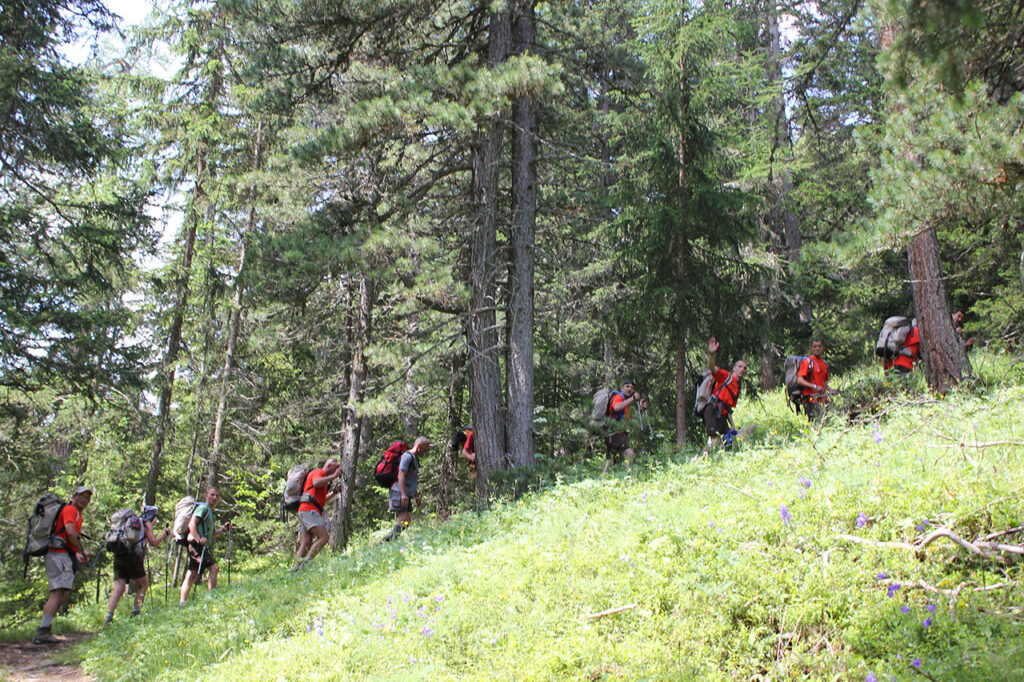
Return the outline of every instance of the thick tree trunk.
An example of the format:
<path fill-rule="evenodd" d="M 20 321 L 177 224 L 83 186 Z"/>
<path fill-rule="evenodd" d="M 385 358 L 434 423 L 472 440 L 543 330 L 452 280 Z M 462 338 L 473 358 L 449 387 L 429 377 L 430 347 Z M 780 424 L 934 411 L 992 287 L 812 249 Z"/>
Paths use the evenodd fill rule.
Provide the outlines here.
<path fill-rule="evenodd" d="M 508 408 L 507 442 L 509 458 L 513 467 L 532 467 L 534 463 L 533 417 L 534 403 L 533 333 L 534 329 L 534 249 L 537 195 L 535 160 L 536 117 L 532 97 L 521 97 L 514 103 L 512 163 L 512 202 L 513 212 L 510 243 L 512 257 L 510 282 L 507 384 Z M 525 0 L 513 4 L 513 49 L 518 54 L 526 54 L 534 48 L 535 30 L 532 0 Z"/>
<path fill-rule="evenodd" d="M 466 357 L 463 352 L 456 352 L 451 356 L 450 374 L 448 390 L 446 423 L 448 435 L 454 435 L 462 425 L 462 397 L 465 385 L 465 371 Z M 438 443 L 438 448 L 442 453 L 440 465 L 437 510 L 438 516 L 444 520 L 450 515 L 452 504 L 452 485 L 456 478 L 456 470 L 460 463 L 461 452 L 450 447 L 450 442 Z"/>
<path fill-rule="evenodd" d="M 486 121 L 479 135 L 473 160 L 473 183 L 472 192 L 475 214 L 470 246 L 470 280 L 471 296 L 467 334 L 472 419 L 475 431 L 478 473 L 477 494 L 482 504 L 487 499 L 486 478 L 493 471 L 506 467 L 505 428 L 502 406 L 500 354 L 497 321 L 497 290 L 495 276 L 498 271 L 497 218 L 498 167 L 503 136 L 503 122 L 500 114 Z M 508 55 L 510 43 L 510 22 L 507 14 L 499 12 L 491 14 L 489 44 L 489 64 L 493 66 L 503 62 Z"/>
<path fill-rule="evenodd" d="M 926 379 L 931 390 L 941 393 L 945 392 L 971 373 L 971 368 L 963 347 L 954 329 L 941 275 L 938 243 L 934 229 L 927 229 L 912 237 L 907 248 L 908 259 L 915 307 L 921 340 L 920 349 L 925 366 Z"/>
<path fill-rule="evenodd" d="M 340 490 L 334 501 L 330 538 L 331 549 L 345 548 L 350 538 L 352 506 L 354 497 L 355 475 L 359 459 L 361 417 L 356 408 L 363 397 L 366 364 L 364 355 L 371 331 L 372 310 L 375 298 L 374 284 L 361 274 L 358 278 L 358 308 L 355 321 L 349 377 L 349 393 L 343 412 L 342 436 L 339 457 L 342 473 L 339 479 Z"/>

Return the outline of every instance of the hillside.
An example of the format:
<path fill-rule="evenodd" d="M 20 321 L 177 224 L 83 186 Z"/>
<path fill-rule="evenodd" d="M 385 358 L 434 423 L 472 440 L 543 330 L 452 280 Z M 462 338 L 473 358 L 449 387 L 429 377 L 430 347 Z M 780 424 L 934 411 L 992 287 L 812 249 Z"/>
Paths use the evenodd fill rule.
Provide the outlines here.
<path fill-rule="evenodd" d="M 342 556 L 323 555 L 303 574 L 288 574 L 285 556 L 252 569 L 244 580 L 178 608 L 161 606 L 161 589 L 154 589 L 142 619 L 119 622 L 78 649 L 84 670 L 100 679 L 766 679 L 1020 679 L 1024 674 L 1018 565 L 975 558 L 942 537 L 920 552 L 843 540 L 845 534 L 871 542 L 914 542 L 943 527 L 969 540 L 1021 525 L 1024 480 L 1024 387 L 994 384 L 984 396 L 965 392 L 935 400 L 903 394 L 877 406 L 877 420 L 830 422 L 818 432 L 785 411 L 780 394 L 747 403 L 738 420 L 757 420 L 762 428 L 737 451 L 690 463 L 687 454 L 666 462 L 648 454 L 633 471 L 559 484 L 480 514 L 464 513 L 442 524 L 424 518 L 390 547 L 366 537 Z M 73 615 L 78 624 L 94 628 L 102 615 L 93 607 Z"/>

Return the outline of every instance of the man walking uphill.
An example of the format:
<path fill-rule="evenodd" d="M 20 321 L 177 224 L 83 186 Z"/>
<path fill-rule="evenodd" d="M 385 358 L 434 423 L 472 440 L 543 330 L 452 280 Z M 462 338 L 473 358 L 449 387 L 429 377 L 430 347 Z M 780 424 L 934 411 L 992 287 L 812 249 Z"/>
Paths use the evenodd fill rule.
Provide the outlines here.
<path fill-rule="evenodd" d="M 628 380 L 623 383 L 621 391 L 614 391 L 609 402 L 609 415 L 612 419 L 620 422 L 632 418 L 630 407 L 635 406 L 639 411 L 647 408 L 647 401 L 643 399 L 636 393 L 634 381 Z M 608 434 L 605 439 L 607 453 L 604 469 L 605 473 L 614 463 L 616 458 L 620 455 L 624 457 L 627 467 L 630 466 L 635 455 L 634 450 L 629 446 L 628 433 L 624 430 Z"/>
<path fill-rule="evenodd" d="M 45 570 L 49 585 L 49 596 L 43 607 L 42 620 L 32 641 L 37 644 L 48 644 L 60 641 L 51 634 L 51 624 L 56 614 L 67 602 L 73 587 L 74 575 L 79 565 L 88 563 L 89 557 L 83 545 L 81 536 L 82 520 L 81 512 L 89 505 L 92 495 L 92 489 L 86 486 L 79 486 L 75 490 L 70 503 L 61 510 L 54 525 L 53 543 L 45 556 Z"/>
<path fill-rule="evenodd" d="M 187 538 L 188 566 L 180 591 L 180 603 L 185 604 L 192 586 L 208 569 L 208 589 L 212 591 L 216 586 L 219 567 L 212 554 L 212 540 L 230 528 L 230 522 L 226 523 L 217 530 L 216 525 L 215 508 L 220 498 L 220 494 L 218 488 L 210 488 L 206 493 L 205 502 L 197 504 L 189 521 Z"/>
<path fill-rule="evenodd" d="M 397 479 L 389 491 L 389 510 L 396 513 L 396 521 L 392 530 L 381 540 L 386 543 L 396 538 L 412 521 L 413 499 L 419 500 L 418 491 L 418 474 L 420 466 L 419 457 L 426 454 L 431 445 L 429 439 L 421 436 L 415 440 L 412 449 L 403 453 L 400 460 Z"/>
<path fill-rule="evenodd" d="M 296 562 L 291 571 L 296 571 L 302 568 L 317 555 L 320 550 L 329 540 L 324 513 L 325 506 L 335 496 L 336 492 L 328 492 L 329 483 L 338 478 L 341 472 L 340 465 L 337 459 L 331 458 L 325 464 L 323 468 L 314 469 L 307 474 L 303 486 L 303 499 L 298 508 L 300 544 L 296 554 Z"/>
<path fill-rule="evenodd" d="M 732 428 L 732 411 L 736 406 L 740 392 L 742 378 L 747 370 L 747 363 L 741 359 L 735 362 L 730 372 L 719 367 L 716 362 L 716 354 L 720 347 L 715 337 L 710 337 L 708 344 L 708 367 L 714 382 L 711 397 L 702 414 L 708 436 L 708 443 L 705 454 L 712 448 L 720 444 L 722 437 Z"/>

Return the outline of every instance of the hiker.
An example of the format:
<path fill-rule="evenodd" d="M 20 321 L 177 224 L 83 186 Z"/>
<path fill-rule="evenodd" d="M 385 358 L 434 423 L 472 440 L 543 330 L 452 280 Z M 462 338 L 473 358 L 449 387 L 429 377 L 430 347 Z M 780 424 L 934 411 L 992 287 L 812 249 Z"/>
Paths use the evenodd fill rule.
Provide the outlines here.
<path fill-rule="evenodd" d="M 46 644 L 60 642 L 51 632 L 51 624 L 57 613 L 69 600 L 74 581 L 74 575 L 80 565 L 88 564 L 89 556 L 82 542 L 82 518 L 81 514 L 91 501 L 92 489 L 87 486 L 77 486 L 74 491 L 70 503 L 62 509 L 57 518 L 54 527 L 53 541 L 45 557 L 45 567 L 49 588 L 49 596 L 42 609 L 43 613 L 40 624 L 33 638 L 34 644 Z"/>
<path fill-rule="evenodd" d="M 465 439 L 461 448 L 461 456 L 466 460 L 470 479 L 476 480 L 475 443 L 474 432 L 470 426 L 469 428 L 463 429 L 462 434 Z"/>
<path fill-rule="evenodd" d="M 963 323 L 965 316 L 963 309 L 957 309 L 952 315 L 952 320 L 955 332 L 957 333 L 959 339 L 963 344 L 965 352 L 969 352 L 973 347 L 975 343 L 975 338 L 964 340 L 963 333 Z"/>
<path fill-rule="evenodd" d="M 711 449 L 718 446 L 730 431 L 736 431 L 732 418 L 732 411 L 736 406 L 740 392 L 742 378 L 747 370 L 747 363 L 741 359 L 735 361 L 731 372 L 719 367 L 716 362 L 716 354 L 720 347 L 715 337 L 710 337 L 708 344 L 708 368 L 714 381 L 714 385 L 709 402 L 704 408 L 702 414 L 708 436 L 707 447 L 702 454 L 708 454 Z"/>
<path fill-rule="evenodd" d="M 326 461 L 323 467 L 311 470 L 306 476 L 303 485 L 303 499 L 298 508 L 300 543 L 295 556 L 296 562 L 290 571 L 294 572 L 301 569 L 316 556 L 329 539 L 324 511 L 326 504 L 335 497 L 337 491 L 329 491 L 329 484 L 341 475 L 340 462 L 332 457 Z"/>
<path fill-rule="evenodd" d="M 188 566 L 180 591 L 180 604 L 186 604 L 192 585 L 201 577 L 203 572 L 208 570 L 208 591 L 215 588 L 219 566 L 214 558 L 210 547 L 212 540 L 231 528 L 231 522 L 224 523 L 218 530 L 216 526 L 215 508 L 220 498 L 220 494 L 218 488 L 209 488 L 205 496 L 205 502 L 196 504 L 188 524 L 187 544 Z"/>
<path fill-rule="evenodd" d="M 803 389 L 801 402 L 808 420 L 812 420 L 819 416 L 823 405 L 827 400 L 828 384 L 830 374 L 828 365 L 823 359 L 824 344 L 822 339 L 814 339 L 811 343 L 808 357 L 803 358 L 797 371 L 796 383 Z"/>
<path fill-rule="evenodd" d="M 631 380 L 627 380 L 622 384 L 621 391 L 613 391 L 608 408 L 610 418 L 616 421 L 622 421 L 633 418 L 629 411 L 631 406 L 636 406 L 639 411 L 647 408 L 647 401 L 640 396 L 635 390 L 635 383 Z M 619 456 L 623 457 L 628 468 L 631 464 L 636 452 L 629 446 L 628 432 L 624 431 L 611 433 L 605 436 L 606 451 L 605 472 L 613 465 Z"/>
<path fill-rule="evenodd" d="M 919 350 L 920 338 L 918 325 L 915 320 L 905 338 L 902 345 L 900 352 L 896 353 L 893 357 L 884 359 L 884 372 L 888 373 L 893 370 L 899 373 L 904 374 L 911 372 L 919 355 Z"/>
<path fill-rule="evenodd" d="M 418 489 L 419 457 L 426 454 L 431 445 L 428 438 L 422 436 L 415 439 L 412 449 L 402 454 L 399 465 L 397 479 L 392 485 L 389 491 L 389 510 L 396 513 L 395 526 L 381 541 L 388 542 L 397 537 L 412 521 L 413 499 L 419 500 Z"/>
<path fill-rule="evenodd" d="M 171 534 L 170 526 L 166 525 L 162 534 L 157 538 L 153 532 L 153 525 L 158 513 L 158 508 L 154 506 L 144 506 L 139 516 L 143 523 L 144 538 L 131 551 L 114 554 L 113 565 L 113 587 L 108 604 L 108 612 L 103 623 L 108 626 L 113 620 L 115 609 L 126 590 L 130 581 L 135 591 L 134 604 L 130 617 L 139 616 L 149 585 L 149 581 L 144 563 L 144 557 L 148 546 L 156 547 Z"/>

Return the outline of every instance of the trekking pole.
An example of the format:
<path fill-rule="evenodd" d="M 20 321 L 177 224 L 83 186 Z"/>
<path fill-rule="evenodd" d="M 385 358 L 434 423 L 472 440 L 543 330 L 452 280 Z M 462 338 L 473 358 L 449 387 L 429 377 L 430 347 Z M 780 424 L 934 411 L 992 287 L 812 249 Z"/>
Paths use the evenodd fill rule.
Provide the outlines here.
<path fill-rule="evenodd" d="M 100 586 L 101 570 L 101 561 L 103 554 L 102 548 L 98 554 L 96 562 L 96 603 L 99 603 Z"/>
<path fill-rule="evenodd" d="M 164 574 L 165 582 L 165 606 L 167 605 L 169 586 L 168 580 L 169 578 L 168 572 L 169 566 L 170 553 L 171 547 L 173 543 L 168 542 L 165 556 L 165 570 Z"/>
<path fill-rule="evenodd" d="M 199 591 L 196 587 L 202 574 L 202 570 L 205 557 L 206 545 L 203 545 L 203 549 L 198 563 L 195 579 L 195 584 L 189 589 L 192 589 L 190 596 L 194 601 L 196 591 Z M 187 580 L 188 570 L 186 563 L 186 578 Z"/>
<path fill-rule="evenodd" d="M 231 582 L 231 561 L 232 539 L 232 528 L 230 525 L 228 528 L 228 537 L 227 546 L 226 561 L 227 565 L 228 585 L 230 588 Z"/>

